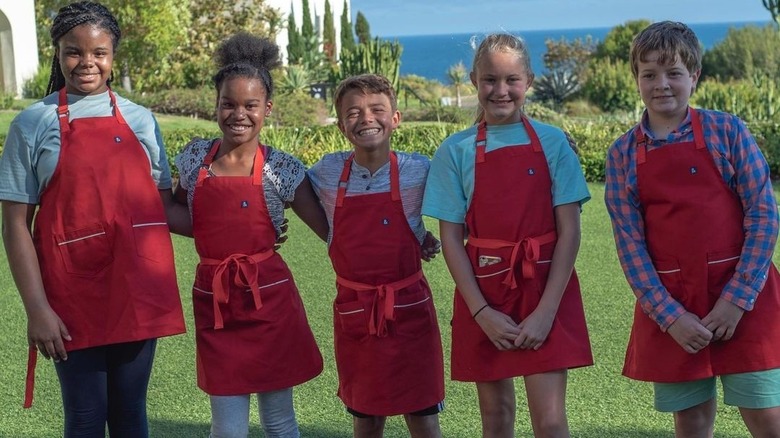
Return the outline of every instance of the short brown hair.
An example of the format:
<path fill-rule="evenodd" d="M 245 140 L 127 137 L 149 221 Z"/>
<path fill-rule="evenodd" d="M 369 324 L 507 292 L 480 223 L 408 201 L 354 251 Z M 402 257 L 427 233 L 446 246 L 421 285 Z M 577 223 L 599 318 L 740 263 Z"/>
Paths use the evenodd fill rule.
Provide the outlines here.
<path fill-rule="evenodd" d="M 359 90 L 365 94 L 384 94 L 389 98 L 391 105 L 393 111 L 397 110 L 397 100 L 395 91 L 389 80 L 385 76 L 374 74 L 362 74 L 360 75 L 352 76 L 345 79 L 339 84 L 335 92 L 335 107 L 338 118 L 341 119 L 341 115 L 340 106 L 343 99 L 347 92 L 353 90 Z"/>
<path fill-rule="evenodd" d="M 638 78 L 638 62 L 646 62 L 646 58 L 650 52 L 656 51 L 660 54 L 657 62 L 664 65 L 676 63 L 680 59 L 690 73 L 699 71 L 701 67 L 701 47 L 698 39 L 694 32 L 685 23 L 669 21 L 661 21 L 650 25 L 636 35 L 631 45 L 630 58 L 631 67 L 634 77 Z"/>

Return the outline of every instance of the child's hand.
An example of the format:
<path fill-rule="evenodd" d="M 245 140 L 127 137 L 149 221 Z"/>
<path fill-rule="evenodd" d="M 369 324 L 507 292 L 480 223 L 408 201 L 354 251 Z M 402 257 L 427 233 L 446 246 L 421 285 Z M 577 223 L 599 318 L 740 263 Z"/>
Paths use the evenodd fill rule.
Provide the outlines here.
<path fill-rule="evenodd" d="M 426 234 L 421 246 L 421 259 L 427 262 L 431 260 L 440 252 L 441 248 L 441 242 L 437 239 L 433 235 L 429 230 Z"/>
<path fill-rule="evenodd" d="M 513 342 L 520 333 L 518 326 L 509 316 L 490 307 L 486 307 L 476 315 L 475 320 L 498 350 L 504 351 L 507 350 L 512 350 L 517 348 Z"/>
<path fill-rule="evenodd" d="M 671 335 L 676 342 L 687 352 L 692 354 L 696 353 L 707 346 L 712 339 L 713 335 L 711 331 L 706 328 L 698 317 L 690 312 L 687 312 L 681 316 L 667 329 L 667 333 Z"/>
<path fill-rule="evenodd" d="M 726 341 L 731 339 L 735 331 L 736 327 L 745 311 L 734 304 L 723 299 L 719 298 L 711 311 L 701 321 L 706 328 L 713 333 L 713 340 L 721 340 Z"/>
<path fill-rule="evenodd" d="M 28 320 L 28 342 L 30 346 L 34 347 L 42 354 L 45 359 L 52 359 L 56 362 L 63 360 L 67 360 L 67 352 L 63 341 L 69 341 L 72 339 L 66 327 L 60 318 L 52 309 L 48 308 L 30 313 Z"/>
<path fill-rule="evenodd" d="M 520 333 L 514 341 L 514 345 L 522 349 L 529 349 L 538 350 L 546 339 L 550 331 L 556 314 L 547 312 L 543 312 L 536 309 L 530 315 L 519 324 Z"/>
<path fill-rule="evenodd" d="M 280 227 L 280 233 L 276 239 L 274 247 L 274 251 L 278 251 L 283 243 L 287 241 L 288 237 L 286 234 L 288 230 L 288 219 L 285 217 Z"/>

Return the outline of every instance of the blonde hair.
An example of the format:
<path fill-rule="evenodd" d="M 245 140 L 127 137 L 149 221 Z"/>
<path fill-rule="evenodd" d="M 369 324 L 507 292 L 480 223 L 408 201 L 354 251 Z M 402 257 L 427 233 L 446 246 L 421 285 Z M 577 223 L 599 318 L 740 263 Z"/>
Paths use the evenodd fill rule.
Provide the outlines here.
<path fill-rule="evenodd" d="M 530 53 L 526 44 L 523 38 L 507 33 L 495 33 L 487 35 L 483 41 L 477 47 L 476 42 L 476 37 L 472 37 L 471 44 L 475 49 L 471 74 L 476 76 L 482 59 L 488 54 L 497 53 L 507 53 L 515 55 L 524 67 L 529 83 L 533 82 L 534 74 L 531 65 Z M 475 123 L 479 123 L 484 116 L 484 110 L 480 104 L 476 118 Z"/>
<path fill-rule="evenodd" d="M 684 64 L 690 73 L 698 72 L 701 68 L 701 47 L 698 39 L 694 32 L 684 23 L 669 21 L 661 21 L 650 25 L 636 35 L 631 45 L 630 58 L 631 67 L 634 78 L 638 78 L 638 62 L 646 62 L 649 53 L 657 51 L 659 56 L 657 62 L 662 65 L 674 64 L 679 60 Z"/>

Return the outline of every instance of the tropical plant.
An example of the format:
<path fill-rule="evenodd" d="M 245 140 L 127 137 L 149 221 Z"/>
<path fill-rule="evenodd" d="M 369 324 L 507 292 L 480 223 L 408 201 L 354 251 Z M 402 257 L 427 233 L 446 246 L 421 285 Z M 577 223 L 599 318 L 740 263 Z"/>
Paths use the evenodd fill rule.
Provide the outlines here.
<path fill-rule="evenodd" d="M 774 22 L 780 27 L 780 1 L 776 0 L 762 0 L 764 6 L 770 13 Z"/>
<path fill-rule="evenodd" d="M 468 73 L 466 68 L 462 61 L 461 61 L 451 67 L 446 71 L 448 82 L 454 87 L 456 94 L 456 104 L 458 108 L 462 106 L 461 88 L 468 82 Z"/>
<path fill-rule="evenodd" d="M 347 77 L 359 74 L 368 73 L 381 74 L 389 80 L 398 93 L 399 88 L 400 70 L 400 59 L 403 48 L 400 43 L 381 40 L 378 37 L 365 43 L 358 44 L 353 50 L 343 52 L 340 64 L 340 69 L 332 79 L 332 83 L 337 83 Z"/>
<path fill-rule="evenodd" d="M 581 88 L 579 78 L 576 72 L 569 70 L 560 69 L 558 70 L 550 71 L 546 73 L 538 79 L 534 81 L 533 89 L 534 91 L 533 96 L 534 100 L 551 103 L 556 108 L 560 108 L 562 104 L 575 95 Z"/>
<path fill-rule="evenodd" d="M 313 81 L 309 72 L 304 66 L 291 64 L 285 68 L 285 74 L 277 85 L 277 94 L 292 94 L 294 93 L 308 94 L 310 85 Z"/>

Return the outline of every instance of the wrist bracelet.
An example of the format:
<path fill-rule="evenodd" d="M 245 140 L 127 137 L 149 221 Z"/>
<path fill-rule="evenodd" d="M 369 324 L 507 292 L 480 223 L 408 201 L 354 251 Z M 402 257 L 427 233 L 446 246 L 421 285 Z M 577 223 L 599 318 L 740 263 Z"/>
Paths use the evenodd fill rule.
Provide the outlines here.
<path fill-rule="evenodd" d="M 485 304 L 472 315 L 472 318 L 476 318 L 477 315 L 483 310 L 490 306 L 487 304 Z"/>

